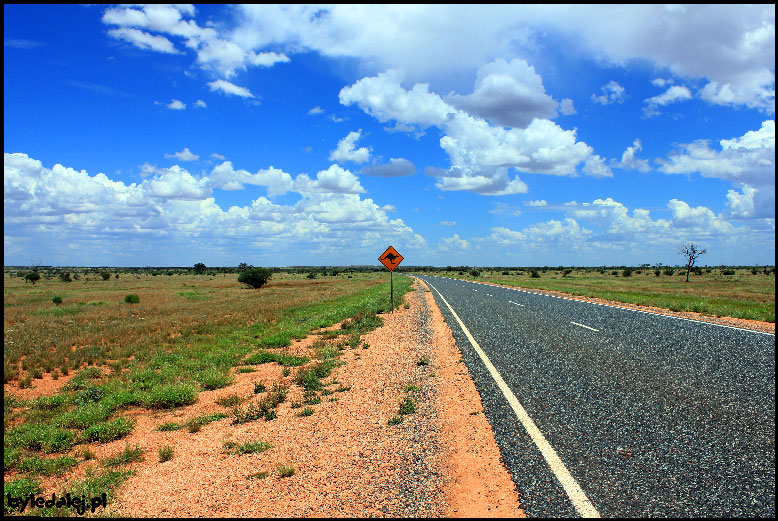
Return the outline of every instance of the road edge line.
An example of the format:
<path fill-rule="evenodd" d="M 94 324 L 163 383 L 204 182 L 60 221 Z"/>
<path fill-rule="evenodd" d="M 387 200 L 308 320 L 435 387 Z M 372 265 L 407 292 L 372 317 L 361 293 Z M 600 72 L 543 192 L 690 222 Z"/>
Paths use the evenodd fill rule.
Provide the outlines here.
<path fill-rule="evenodd" d="M 519 420 L 541 453 L 573 504 L 580 517 L 601 517 L 578 483 L 565 466 L 554 449 L 547 440 L 518 400 L 472 335 L 457 314 L 435 286 L 429 282 L 425 281 L 435 290 L 451 312 L 495 381 Z"/>

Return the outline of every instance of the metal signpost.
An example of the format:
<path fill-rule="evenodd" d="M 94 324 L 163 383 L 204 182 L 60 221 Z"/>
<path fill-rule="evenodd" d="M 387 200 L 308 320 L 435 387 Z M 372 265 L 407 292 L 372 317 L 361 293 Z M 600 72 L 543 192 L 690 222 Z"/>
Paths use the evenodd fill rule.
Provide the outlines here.
<path fill-rule="evenodd" d="M 378 259 L 390 272 L 390 294 L 392 314 L 394 309 L 393 298 L 393 278 L 392 278 L 394 269 L 402 262 L 403 258 L 392 246 L 389 246 L 383 254 Z"/>

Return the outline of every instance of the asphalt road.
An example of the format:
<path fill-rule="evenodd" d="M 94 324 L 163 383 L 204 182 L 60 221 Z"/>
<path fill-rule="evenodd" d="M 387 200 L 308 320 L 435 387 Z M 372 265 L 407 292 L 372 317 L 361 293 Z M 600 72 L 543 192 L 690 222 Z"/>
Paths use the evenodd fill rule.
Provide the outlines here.
<path fill-rule="evenodd" d="M 578 516 L 586 513 L 563 486 L 558 465 L 555 473 L 451 311 L 450 306 L 546 440 L 596 513 L 604 517 L 646 517 L 775 516 L 775 336 L 722 326 L 439 277 L 418 276 L 428 284 L 454 336 L 482 398 L 485 411 L 527 514 L 541 517 Z"/>

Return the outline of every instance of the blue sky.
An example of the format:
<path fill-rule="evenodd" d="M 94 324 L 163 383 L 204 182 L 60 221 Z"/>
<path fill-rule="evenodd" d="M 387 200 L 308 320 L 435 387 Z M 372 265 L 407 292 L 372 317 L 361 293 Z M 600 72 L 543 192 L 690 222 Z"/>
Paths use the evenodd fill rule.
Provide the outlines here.
<path fill-rule="evenodd" d="M 145 6 L 4 5 L 4 264 L 164 266 L 255 264 L 268 266 L 373 264 L 388 245 L 393 245 L 410 265 L 473 265 L 477 266 L 679 264 L 681 243 L 693 242 L 707 249 L 702 264 L 775 264 L 775 6 L 352 6 Z"/>

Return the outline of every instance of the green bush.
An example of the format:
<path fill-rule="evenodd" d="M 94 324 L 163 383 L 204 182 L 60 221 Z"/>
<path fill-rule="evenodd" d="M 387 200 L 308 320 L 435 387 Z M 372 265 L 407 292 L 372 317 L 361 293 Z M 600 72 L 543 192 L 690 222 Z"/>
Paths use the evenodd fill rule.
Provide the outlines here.
<path fill-rule="evenodd" d="M 29 281 L 34 285 L 41 278 L 39 273 L 34 271 L 30 272 L 29 272 L 24 276 L 25 280 L 25 284 L 28 280 Z"/>
<path fill-rule="evenodd" d="M 138 296 L 134 294 L 128 294 L 127 296 L 126 294 L 124 301 L 127 303 L 139 303 L 140 300 Z"/>
<path fill-rule="evenodd" d="M 109 280 L 111 276 L 111 273 L 107 271 L 100 271 L 100 273 L 99 273 L 103 280 Z"/>
<path fill-rule="evenodd" d="M 538 271 L 536 270 L 532 270 L 531 273 L 531 278 L 539 278 L 541 277 Z"/>
<path fill-rule="evenodd" d="M 69 272 L 61 272 L 59 275 L 60 280 L 64 282 L 72 282 L 72 280 L 71 276 Z"/>
<path fill-rule="evenodd" d="M 123 417 L 121 417 L 109 422 L 99 422 L 87 428 L 82 434 L 82 440 L 89 442 L 96 442 L 105 443 L 119 439 L 129 434 L 134 429 L 134 422 Z"/>
<path fill-rule="evenodd" d="M 173 447 L 169 446 L 163 446 L 158 451 L 159 463 L 163 463 L 172 459 L 174 452 Z"/>
<path fill-rule="evenodd" d="M 52 302 L 57 305 L 58 305 L 62 304 L 63 300 L 60 296 L 55 296 L 54 298 L 53 296 Z"/>
<path fill-rule="evenodd" d="M 675 275 L 674 274 L 675 270 L 671 268 L 667 268 L 663 270 L 663 274 L 669 276 Z"/>
<path fill-rule="evenodd" d="M 238 277 L 238 282 L 246 284 L 255 289 L 258 289 L 265 285 L 272 276 L 271 270 L 259 267 L 254 267 L 245 270 L 240 273 Z"/>

